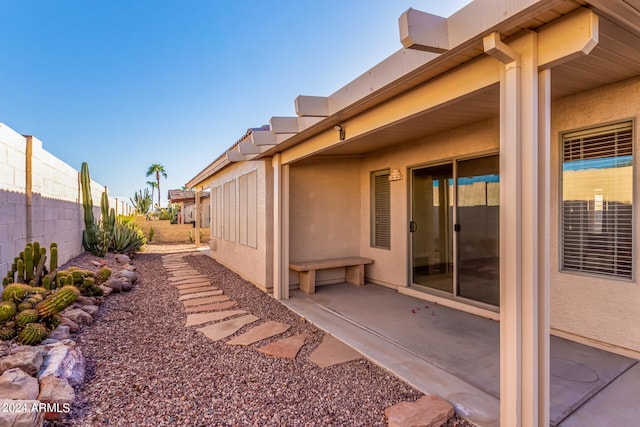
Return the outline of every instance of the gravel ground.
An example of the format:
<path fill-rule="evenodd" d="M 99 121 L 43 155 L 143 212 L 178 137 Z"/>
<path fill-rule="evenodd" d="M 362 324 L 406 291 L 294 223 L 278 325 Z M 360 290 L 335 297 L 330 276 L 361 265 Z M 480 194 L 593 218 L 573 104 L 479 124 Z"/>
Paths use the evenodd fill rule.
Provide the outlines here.
<path fill-rule="evenodd" d="M 185 260 L 238 303 L 238 307 L 265 320 L 274 320 L 290 324 L 291 328 L 283 335 L 260 342 L 260 346 L 297 333 L 308 333 L 311 337 L 294 360 L 272 358 L 255 351 L 255 347 L 229 346 L 222 341 L 211 342 L 193 328 L 184 326 L 186 317 L 176 289 L 169 283 L 161 262 L 161 252 L 168 252 L 166 247 L 154 245 L 149 253 L 138 254 L 133 261 L 139 276 L 138 284 L 131 292 L 112 295 L 105 299 L 95 323 L 81 330 L 75 338 L 87 360 L 86 382 L 76 390 L 77 396 L 70 415 L 64 422 L 47 423 L 51 426 L 229 426 L 385 426 L 384 409 L 401 401 L 417 399 L 422 394 L 364 358 L 322 370 L 306 359 L 322 340 L 322 332 L 255 287 L 207 256 L 196 253 L 185 256 Z M 86 253 L 66 264 L 87 268 L 95 258 Z M 447 427 L 472 426 L 456 417 L 447 422 Z M 237 335 L 251 329 L 250 325 L 240 330 Z M 115 261 L 107 255 L 107 262 Z"/>

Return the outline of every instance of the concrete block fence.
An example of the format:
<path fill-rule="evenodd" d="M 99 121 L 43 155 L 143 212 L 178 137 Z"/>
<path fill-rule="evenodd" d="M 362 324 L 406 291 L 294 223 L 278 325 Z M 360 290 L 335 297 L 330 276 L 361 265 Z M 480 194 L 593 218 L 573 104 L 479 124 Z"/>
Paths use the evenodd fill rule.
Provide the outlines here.
<path fill-rule="evenodd" d="M 48 249 L 50 242 L 58 242 L 59 262 L 61 264 L 82 253 L 82 231 L 84 227 L 81 190 L 79 176 L 80 172 L 43 149 L 41 141 L 34 137 L 21 135 L 0 122 L 0 277 L 4 277 L 11 266 L 13 260 L 24 247 L 27 242 L 36 241 Z M 94 214 L 98 219 L 100 215 L 99 206 L 101 195 L 105 187 L 93 181 L 91 187 L 94 206 Z M 128 204 L 115 198 L 110 198 L 110 206 L 116 209 L 117 214 L 131 214 L 133 210 Z"/>

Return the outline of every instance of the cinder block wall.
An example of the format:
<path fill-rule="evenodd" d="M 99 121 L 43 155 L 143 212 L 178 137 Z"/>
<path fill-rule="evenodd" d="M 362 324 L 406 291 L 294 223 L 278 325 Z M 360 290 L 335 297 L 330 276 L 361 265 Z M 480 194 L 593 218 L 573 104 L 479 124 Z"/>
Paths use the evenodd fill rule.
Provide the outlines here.
<path fill-rule="evenodd" d="M 0 122 L 0 277 L 4 277 L 11 266 L 13 260 L 29 241 L 36 241 L 48 248 L 51 242 L 57 242 L 59 253 L 60 265 L 83 252 L 81 238 L 84 225 L 79 172 L 43 149 L 42 144 L 37 138 L 20 135 Z M 96 218 L 100 215 L 99 203 L 104 187 L 93 181 L 91 186 Z M 110 206 L 116 208 L 118 213 L 129 214 L 129 205 L 110 197 Z"/>

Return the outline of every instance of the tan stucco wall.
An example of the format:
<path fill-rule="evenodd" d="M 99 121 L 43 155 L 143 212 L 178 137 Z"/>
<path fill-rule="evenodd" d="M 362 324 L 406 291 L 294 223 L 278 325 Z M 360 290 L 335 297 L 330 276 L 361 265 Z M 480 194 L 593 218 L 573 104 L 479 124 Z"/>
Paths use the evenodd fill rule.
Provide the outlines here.
<path fill-rule="evenodd" d="M 269 291 L 273 286 L 273 170 L 270 159 L 265 161 L 252 161 L 233 163 L 202 184 L 201 185 L 212 189 L 218 185 L 221 190 L 223 185 L 231 180 L 236 179 L 236 198 L 235 241 L 228 241 L 222 237 L 214 237 L 213 225 L 211 229 L 210 244 L 210 254 L 215 259 L 265 291 Z M 257 248 L 241 244 L 238 240 L 240 222 L 237 217 L 240 211 L 238 194 L 239 189 L 238 178 L 255 170 L 257 174 Z M 212 222 L 215 213 L 212 205 L 211 212 Z M 214 203 L 213 196 L 207 203 Z"/>
<path fill-rule="evenodd" d="M 614 280 L 560 271 L 559 223 L 560 175 L 560 146 L 559 141 L 561 132 L 633 118 L 637 119 L 640 114 L 640 79 L 637 78 L 555 101 L 552 106 L 551 195 L 552 206 L 551 211 L 551 327 L 557 330 L 620 347 L 640 351 L 640 330 L 637 326 L 637 321 L 640 317 L 640 288 L 637 277 L 637 273 L 640 260 L 637 239 L 640 222 L 637 207 L 635 207 L 635 258 L 636 278 L 632 281 Z M 635 190 L 635 204 L 640 200 L 636 183 Z M 637 178 L 638 158 L 636 150 L 635 166 Z M 637 150 L 637 127 L 636 129 L 635 149 Z"/>
<path fill-rule="evenodd" d="M 360 229 L 359 224 L 361 215 L 360 198 L 361 181 L 360 172 L 360 158 L 330 157 L 303 161 L 290 166 L 290 258 L 291 262 L 349 256 L 358 256 L 360 252 Z M 317 284 L 332 283 L 344 281 L 344 269 L 317 271 Z M 290 272 L 291 286 L 299 283 L 298 273 Z"/>
<path fill-rule="evenodd" d="M 367 267 L 367 280 L 390 287 L 405 287 L 409 285 L 408 268 L 409 270 L 408 214 L 409 204 L 408 195 L 410 184 L 410 168 L 421 165 L 431 165 L 467 157 L 495 152 L 499 150 L 499 126 L 498 117 L 491 120 L 477 123 L 409 143 L 396 146 L 374 153 L 362 159 L 360 173 L 360 199 L 362 214 L 360 226 L 360 234 L 361 255 L 374 259 L 374 263 Z M 370 172 L 384 169 L 401 169 L 403 176 L 403 180 L 391 182 L 391 249 L 372 248 L 370 244 L 370 219 L 371 215 L 370 202 Z"/>

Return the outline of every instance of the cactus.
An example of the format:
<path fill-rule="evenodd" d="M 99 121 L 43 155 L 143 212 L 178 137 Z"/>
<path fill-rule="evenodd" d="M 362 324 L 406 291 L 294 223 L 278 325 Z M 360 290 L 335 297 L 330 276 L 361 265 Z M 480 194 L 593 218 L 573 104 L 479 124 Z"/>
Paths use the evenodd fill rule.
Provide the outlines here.
<path fill-rule="evenodd" d="M 42 319 L 42 321 L 46 327 L 50 330 L 53 330 L 59 326 L 62 322 L 62 316 L 59 314 L 55 314 L 46 318 Z"/>
<path fill-rule="evenodd" d="M 58 267 L 58 251 L 57 244 L 53 241 L 50 245 L 50 257 L 49 270 L 50 272 L 54 272 Z"/>
<path fill-rule="evenodd" d="M 1 327 L 0 328 L 0 340 L 5 341 L 7 341 L 13 339 L 16 335 L 16 331 L 15 327 L 5 325 Z"/>
<path fill-rule="evenodd" d="M 41 255 L 39 242 L 35 241 L 37 242 L 33 242 L 32 247 L 33 262 L 33 266 L 37 266 L 40 260 Z"/>
<path fill-rule="evenodd" d="M 19 327 L 27 325 L 29 323 L 34 323 L 38 321 L 39 315 L 37 310 L 33 309 L 29 309 L 20 312 L 16 315 L 15 320 L 16 323 Z"/>
<path fill-rule="evenodd" d="M 111 269 L 107 267 L 103 267 L 97 272 L 96 276 L 96 280 L 98 284 L 101 284 L 106 282 L 110 277 L 112 273 Z"/>
<path fill-rule="evenodd" d="M 22 301 L 24 302 L 19 303 L 17 307 L 18 312 L 22 312 L 22 311 L 30 309 L 33 309 L 34 305 L 29 302 L 25 301 Z"/>
<path fill-rule="evenodd" d="M 34 279 L 34 263 L 33 248 L 28 243 L 24 251 L 24 260 L 25 278 L 27 282 Z"/>
<path fill-rule="evenodd" d="M 17 308 L 14 302 L 10 301 L 4 301 L 0 303 L 0 323 L 4 323 L 10 320 L 17 312 Z"/>
<path fill-rule="evenodd" d="M 12 301 L 16 303 L 19 303 L 26 298 L 29 293 L 32 293 L 34 288 L 25 284 L 13 283 L 6 286 L 2 294 L 2 301 Z"/>
<path fill-rule="evenodd" d="M 3 287 L 5 287 L 11 283 L 12 282 L 10 278 L 9 277 L 5 277 L 4 279 L 3 277 Z"/>
<path fill-rule="evenodd" d="M 36 345 L 45 339 L 48 335 L 48 331 L 44 325 L 40 323 L 27 323 L 18 335 L 17 340 L 21 343 L 27 345 Z"/>
<path fill-rule="evenodd" d="M 43 276 L 42 285 L 45 289 L 50 290 L 51 288 L 51 277 L 48 275 Z"/>
<path fill-rule="evenodd" d="M 18 281 L 24 281 L 24 274 L 25 270 L 24 263 L 23 259 L 19 259 L 17 263 L 17 267 Z"/>
<path fill-rule="evenodd" d="M 48 317 L 54 314 L 58 313 L 66 308 L 76 301 L 80 294 L 77 288 L 73 285 L 69 286 L 67 285 L 56 291 L 43 300 L 42 302 L 38 304 L 36 308 L 41 317 Z"/>

